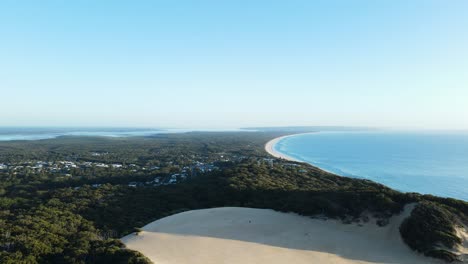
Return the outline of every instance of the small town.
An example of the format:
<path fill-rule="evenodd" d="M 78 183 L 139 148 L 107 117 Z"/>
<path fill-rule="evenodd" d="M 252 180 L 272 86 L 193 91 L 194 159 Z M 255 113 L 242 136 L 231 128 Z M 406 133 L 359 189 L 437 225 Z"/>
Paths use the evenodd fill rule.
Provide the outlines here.
<path fill-rule="evenodd" d="M 69 161 L 41 161 L 29 160 L 24 162 L 14 163 L 0 163 L 0 175 L 43 175 L 47 174 L 49 176 L 54 175 L 59 178 L 80 178 L 86 175 L 88 176 L 90 172 L 95 172 L 100 175 L 112 174 L 115 173 L 135 175 L 157 175 L 150 181 L 141 182 L 135 181 L 128 182 L 129 187 L 145 186 L 156 186 L 174 184 L 183 181 L 200 173 L 204 173 L 213 171 L 219 169 L 214 163 L 206 163 L 198 161 L 188 166 L 180 166 L 171 162 L 164 167 L 158 166 L 142 166 L 134 164 L 110 163 L 82 161 L 83 162 Z M 102 184 L 92 184 L 93 187 L 98 187 Z"/>
<path fill-rule="evenodd" d="M 97 162 L 61 160 L 57 161 L 31 160 L 9 163 L 0 163 L 0 176 L 4 177 L 31 176 L 33 177 L 38 176 L 54 177 L 61 180 L 99 177 L 117 175 L 143 176 L 148 179 L 144 181 L 131 180 L 125 184 L 130 187 L 145 187 L 177 184 L 197 175 L 214 171 L 219 170 L 218 164 L 231 161 L 237 162 L 247 157 L 234 155 L 229 157 L 220 154 L 219 161 L 203 162 L 209 158 L 205 157 L 200 158 L 201 161 L 193 161 L 189 164 L 178 164 L 172 161 L 159 163 L 159 166 L 147 164 L 143 165 L 134 164 Z M 256 158 L 257 165 L 265 164 L 270 167 L 274 165 L 275 158 Z M 300 164 L 294 163 L 282 162 L 281 167 L 301 167 Z M 98 157 L 110 154 L 107 152 L 101 153 L 92 151 L 91 156 Z M 96 188 L 100 187 L 103 183 L 90 183 L 91 187 Z M 299 169 L 298 171 L 304 173 L 306 169 Z M 79 186 L 74 188 L 79 190 Z"/>

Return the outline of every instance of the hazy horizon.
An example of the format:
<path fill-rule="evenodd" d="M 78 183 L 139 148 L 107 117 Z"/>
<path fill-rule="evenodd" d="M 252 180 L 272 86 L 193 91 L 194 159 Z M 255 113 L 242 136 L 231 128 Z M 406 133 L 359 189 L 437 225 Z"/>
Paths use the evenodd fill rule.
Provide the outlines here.
<path fill-rule="evenodd" d="M 314 1 L 238 1 L 229 3 L 216 1 L 153 2 L 99 1 L 75 1 L 5 1 L 0 4 L 0 58 L 0 89 L 2 100 L 0 107 L 0 126 L 57 127 L 117 127 L 226 128 L 292 126 L 335 126 L 380 127 L 396 129 L 421 129 L 468 130 L 468 124 L 468 33 L 467 1 L 461 1 Z"/>
<path fill-rule="evenodd" d="M 235 127 L 175 127 L 153 126 L 69 126 L 31 126 L 27 125 L 11 126 L 6 126 L 0 125 L 0 133 L 7 131 L 14 133 L 20 131 L 16 129 L 48 132 L 53 131 L 114 131 L 122 130 L 133 131 L 145 131 L 194 132 L 198 131 L 203 132 L 217 131 L 215 132 L 226 131 L 254 131 L 258 130 L 271 131 L 281 130 L 279 131 L 286 131 L 290 130 L 294 132 L 311 129 L 315 132 L 340 131 L 366 131 L 399 132 L 444 132 L 468 132 L 468 129 L 461 128 L 457 129 L 441 128 L 433 128 L 389 127 L 352 126 L 345 126 L 333 125 L 325 126 L 317 125 L 303 126 L 299 125 L 281 126 L 257 126 Z M 11 132 L 7 130 L 11 128 Z"/>

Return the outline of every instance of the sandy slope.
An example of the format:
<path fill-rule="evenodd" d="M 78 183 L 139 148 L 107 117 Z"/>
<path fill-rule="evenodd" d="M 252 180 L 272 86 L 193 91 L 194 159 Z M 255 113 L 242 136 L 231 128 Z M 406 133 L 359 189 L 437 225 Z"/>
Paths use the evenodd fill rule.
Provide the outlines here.
<path fill-rule="evenodd" d="M 461 245 L 456 248 L 457 249 L 451 252 L 453 252 L 459 255 L 461 260 L 464 262 L 462 263 L 468 263 L 468 227 L 467 226 L 456 228 L 457 234 L 462 240 L 463 241 Z"/>
<path fill-rule="evenodd" d="M 306 263 L 406 263 L 410 264 L 427 263 L 441 263 L 435 260 L 421 256 L 409 249 L 402 241 L 399 235 L 398 228 L 403 218 L 407 216 L 411 208 L 407 208 L 402 215 L 393 217 L 389 225 L 385 227 L 379 227 L 374 224 L 365 224 L 361 227 L 356 224 L 346 225 L 338 221 L 314 219 L 293 214 L 282 213 L 266 209 L 237 208 L 228 207 L 190 211 L 163 218 L 143 227 L 144 231 L 137 236 L 132 234 L 121 239 L 129 248 L 140 251 L 156 263 L 201 263 L 205 264 L 214 263 L 293 263 L 297 264 Z"/>

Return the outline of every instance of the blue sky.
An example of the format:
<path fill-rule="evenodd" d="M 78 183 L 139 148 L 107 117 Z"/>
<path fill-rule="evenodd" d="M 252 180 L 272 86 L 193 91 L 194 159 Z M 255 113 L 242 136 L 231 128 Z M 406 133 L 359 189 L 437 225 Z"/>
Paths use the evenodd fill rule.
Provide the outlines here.
<path fill-rule="evenodd" d="M 20 1 L 0 1 L 0 126 L 121 126 L 219 128 L 251 126 L 316 125 L 377 126 L 407 128 L 435 128 L 468 129 L 468 1 L 293 1 L 206 1 L 202 0 L 184 1 Z"/>

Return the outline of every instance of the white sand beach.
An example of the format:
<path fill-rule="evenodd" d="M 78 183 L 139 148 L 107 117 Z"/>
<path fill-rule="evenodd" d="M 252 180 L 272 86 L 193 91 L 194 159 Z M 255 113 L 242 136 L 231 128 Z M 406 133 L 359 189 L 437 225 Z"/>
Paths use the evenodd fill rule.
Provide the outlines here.
<path fill-rule="evenodd" d="M 406 263 L 411 264 L 426 263 L 441 263 L 440 261 L 422 256 L 411 250 L 401 240 L 398 229 L 402 220 L 409 215 L 412 207 L 408 205 L 405 212 L 392 218 L 389 225 L 381 228 L 371 222 L 363 224 L 344 224 L 339 221 L 315 219 L 290 213 L 282 213 L 267 209 L 235 208 L 231 207 L 188 211 L 158 220 L 145 226 L 139 235 L 131 234 L 121 239 L 129 248 L 139 251 L 148 257 L 155 263 L 167 264 L 186 263 L 214 264 L 221 263 L 262 263 L 275 264 L 292 263 L 296 264 L 325 263 L 343 264 L 348 263 Z"/>
<path fill-rule="evenodd" d="M 294 136 L 292 135 L 285 135 L 287 136 L 283 136 L 275 138 L 269 141 L 265 144 L 265 151 L 274 157 L 284 159 L 286 160 L 300 162 L 300 161 L 287 155 L 281 153 L 275 150 L 274 147 L 278 142 L 279 141 L 287 137 Z M 296 135 L 298 134 L 293 134 Z"/>

